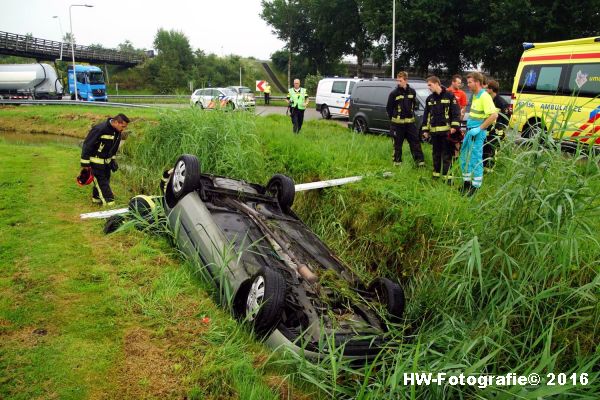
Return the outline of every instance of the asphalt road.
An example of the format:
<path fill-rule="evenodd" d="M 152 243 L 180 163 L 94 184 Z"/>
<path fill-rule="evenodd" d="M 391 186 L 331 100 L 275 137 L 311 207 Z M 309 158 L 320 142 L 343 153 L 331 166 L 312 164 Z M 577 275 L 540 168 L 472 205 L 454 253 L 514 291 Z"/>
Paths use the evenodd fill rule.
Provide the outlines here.
<path fill-rule="evenodd" d="M 264 116 L 274 114 L 281 115 L 285 115 L 287 108 L 282 106 L 256 106 L 256 115 Z M 314 107 L 305 110 L 304 120 L 306 121 L 309 120 L 322 119 L 319 111 L 318 113 Z M 347 128 L 348 118 L 332 118 L 331 120 Z"/>

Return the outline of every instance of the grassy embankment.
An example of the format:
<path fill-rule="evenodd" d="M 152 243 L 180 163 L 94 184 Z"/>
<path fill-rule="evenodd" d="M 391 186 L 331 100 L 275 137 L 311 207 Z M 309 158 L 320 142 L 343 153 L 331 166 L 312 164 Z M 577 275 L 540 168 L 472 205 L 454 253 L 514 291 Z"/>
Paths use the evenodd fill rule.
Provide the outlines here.
<path fill-rule="evenodd" d="M 74 140 L 56 143 L 29 132 L 84 136 L 92 121 L 98 121 L 118 111 L 101 109 L 96 114 L 88 109 L 55 107 L 33 108 L 22 107 L 0 109 L 0 216 L 0 399 L 162 398 L 223 399 L 239 398 L 250 399 L 280 398 L 280 393 L 303 396 L 286 384 L 282 377 L 266 365 L 269 354 L 223 310 L 217 306 L 170 245 L 163 239 L 132 231 L 107 237 L 102 234 L 102 221 L 80 220 L 79 213 L 96 210 L 89 202 L 89 187 L 79 188 L 74 184 L 80 150 Z M 131 195 L 126 178 L 116 173 L 114 189 L 124 202 Z M 127 112 L 137 120 L 131 130 L 143 130 L 154 116 L 136 110 Z"/>
<path fill-rule="evenodd" d="M 291 379 L 311 382 L 335 397 L 379 398 L 496 395 L 506 399 L 518 395 L 528 398 L 567 391 L 592 398 L 599 392 L 598 376 L 600 307 L 598 303 L 600 246 L 596 238 L 600 222 L 598 192 L 600 184 L 597 160 L 587 161 L 538 146 L 521 150 L 509 144 L 503 149 L 496 172 L 486 177 L 484 189 L 473 198 L 458 196 L 456 189 L 430 180 L 428 171 L 415 171 L 408 165 L 395 169 L 393 178 L 370 178 L 358 184 L 299 195 L 295 209 L 358 273 L 366 277 L 377 275 L 401 277 L 408 291 L 409 305 L 404 329 L 417 334 L 410 340 L 398 336 L 401 346 L 383 355 L 379 361 L 364 369 L 352 367 L 331 358 L 316 366 L 300 362 L 277 362 L 268 365 L 285 364 Z M 264 183 L 274 172 L 284 172 L 301 181 L 377 172 L 390 169 L 390 143 L 383 138 L 359 136 L 323 121 L 308 122 L 301 136 L 291 136 L 288 119 L 276 116 L 258 119 L 245 115 L 191 112 L 164 113 L 159 124 L 134 132 L 126 148 L 126 161 L 138 169 L 126 179 L 135 192 L 154 192 L 156 175 L 184 152 L 198 154 L 206 170 Z M 479 389 L 450 386 L 409 388 L 402 385 L 402 373 L 408 371 L 472 372 L 476 373 L 585 372 L 590 374 L 588 386 Z"/>

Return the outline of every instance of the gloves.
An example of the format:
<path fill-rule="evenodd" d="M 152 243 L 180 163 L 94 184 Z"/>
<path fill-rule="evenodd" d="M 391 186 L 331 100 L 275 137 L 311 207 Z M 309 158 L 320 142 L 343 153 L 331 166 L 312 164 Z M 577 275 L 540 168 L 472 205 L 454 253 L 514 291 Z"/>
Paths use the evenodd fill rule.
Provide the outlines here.
<path fill-rule="evenodd" d="M 467 136 L 475 138 L 479 135 L 482 131 L 480 127 L 474 127 L 476 128 L 472 128 L 467 131 Z"/>
<path fill-rule="evenodd" d="M 114 172 L 116 172 L 118 169 L 118 164 L 116 160 L 114 159 L 113 158 L 109 164 L 110 169 Z"/>

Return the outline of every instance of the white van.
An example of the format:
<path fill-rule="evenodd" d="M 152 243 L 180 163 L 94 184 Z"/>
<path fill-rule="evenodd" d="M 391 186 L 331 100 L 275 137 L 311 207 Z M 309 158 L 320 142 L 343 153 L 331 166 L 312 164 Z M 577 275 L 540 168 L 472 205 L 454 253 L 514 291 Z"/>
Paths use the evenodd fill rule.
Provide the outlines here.
<path fill-rule="evenodd" d="M 330 119 L 332 116 L 337 117 L 344 117 L 348 118 L 349 114 L 350 100 L 350 96 L 355 83 L 361 80 L 357 78 L 326 78 L 319 81 L 316 96 L 316 110 L 319 111 L 324 119 Z"/>

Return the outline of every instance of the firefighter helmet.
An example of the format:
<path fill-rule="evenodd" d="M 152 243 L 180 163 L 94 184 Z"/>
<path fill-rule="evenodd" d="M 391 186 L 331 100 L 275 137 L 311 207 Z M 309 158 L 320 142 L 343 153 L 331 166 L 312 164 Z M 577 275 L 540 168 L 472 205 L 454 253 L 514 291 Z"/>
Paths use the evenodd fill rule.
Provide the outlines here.
<path fill-rule="evenodd" d="M 83 167 L 80 172 L 80 174 L 76 177 L 76 181 L 79 186 L 84 186 L 89 184 L 92 183 L 93 179 L 94 179 L 93 174 L 91 167 Z"/>

